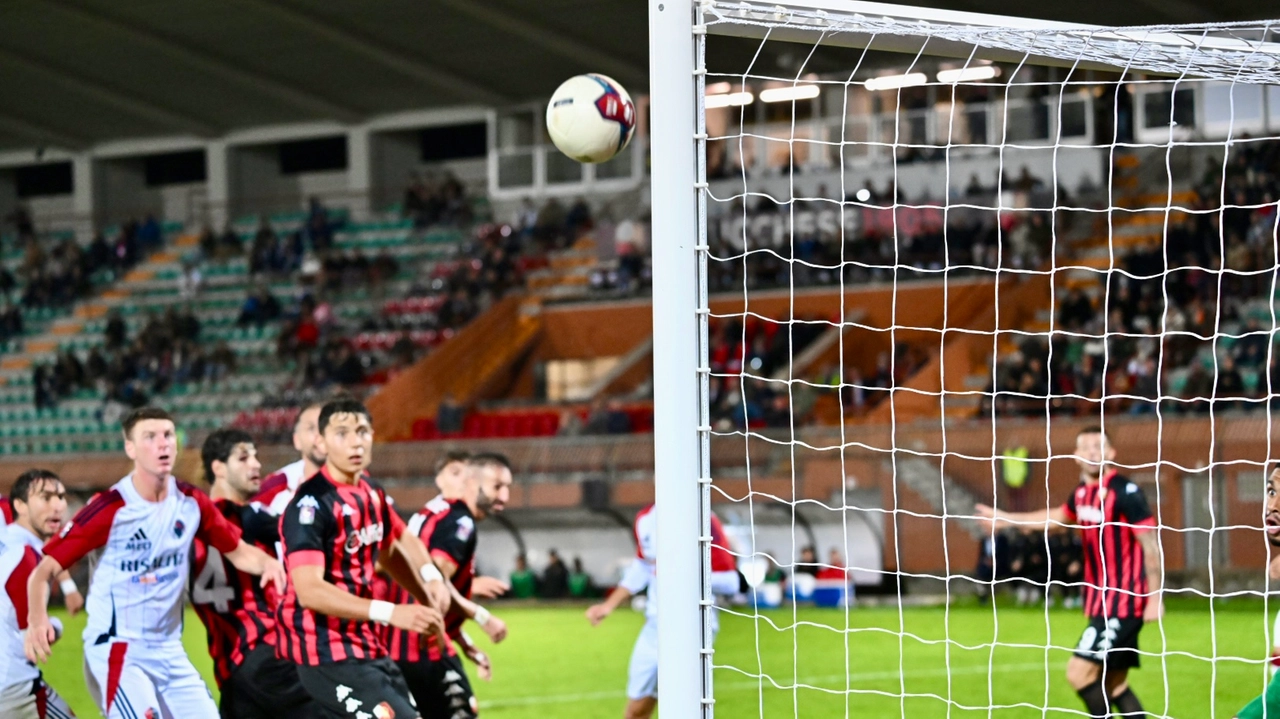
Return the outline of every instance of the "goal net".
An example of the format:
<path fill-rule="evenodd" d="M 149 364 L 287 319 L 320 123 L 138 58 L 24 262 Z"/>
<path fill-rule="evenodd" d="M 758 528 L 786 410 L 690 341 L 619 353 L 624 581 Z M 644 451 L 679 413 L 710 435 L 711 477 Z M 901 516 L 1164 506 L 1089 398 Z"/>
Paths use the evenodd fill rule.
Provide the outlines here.
<path fill-rule="evenodd" d="M 863 3 L 653 2 L 651 7 L 656 420 L 663 716 L 1028 717 L 1089 715 L 1066 675 L 1071 657 L 1133 641 L 1139 664 L 1128 683 L 1152 717 L 1229 717 L 1264 690 L 1272 641 L 1264 521 L 1273 392 L 1280 115 L 1280 57 L 1270 23 L 1107 28 Z M 1104 526 L 1095 545 L 1083 533 L 1091 506 L 1056 524 L 980 522 L 978 504 L 1004 512 L 1054 512 L 1081 490 L 1076 437 L 1091 425 L 1104 428 L 1123 479 L 1094 495 Z M 729 548 L 752 587 L 737 597 L 715 596 L 710 582 L 711 512 L 726 525 Z M 1129 638 L 1112 606 L 1083 608 L 1093 585 L 1114 587 L 1131 612 L 1161 596 L 1167 615 Z M 1146 577 L 1120 530 L 1152 523 L 1160 559 L 1156 586 L 1116 584 L 1116 571 Z M 1142 495 L 1152 519 L 1108 508 L 1108 492 Z"/>

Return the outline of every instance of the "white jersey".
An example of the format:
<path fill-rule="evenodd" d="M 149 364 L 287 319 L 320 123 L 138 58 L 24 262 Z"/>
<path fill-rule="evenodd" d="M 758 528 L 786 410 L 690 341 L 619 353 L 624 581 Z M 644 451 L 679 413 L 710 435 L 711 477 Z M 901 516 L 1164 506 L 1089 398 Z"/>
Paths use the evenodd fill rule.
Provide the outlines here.
<path fill-rule="evenodd" d="M 0 689 L 22 684 L 29 685 L 40 676 L 40 671 L 26 659 L 24 651 L 24 637 L 27 624 L 27 580 L 41 558 L 41 541 L 27 529 L 16 524 L 10 524 L 0 530 L 0 594 Z"/>
<path fill-rule="evenodd" d="M 637 549 L 637 555 L 618 584 L 634 595 L 648 590 L 648 600 L 645 605 L 646 619 L 652 621 L 657 615 L 656 588 L 656 568 L 657 550 L 656 537 L 657 519 L 654 506 L 650 505 L 637 514 L 633 527 Z M 741 592 L 740 576 L 736 569 L 736 561 L 729 548 L 728 538 L 718 517 L 712 514 L 710 522 L 712 542 L 711 555 L 711 589 L 713 594 L 731 596 Z"/>
<path fill-rule="evenodd" d="M 254 498 L 254 502 L 259 504 L 271 514 L 278 516 L 282 514 L 296 493 L 298 488 L 308 477 L 304 477 L 305 461 L 301 459 L 286 466 L 264 479 L 258 495 Z"/>
<path fill-rule="evenodd" d="M 86 644 L 104 644 L 119 640 L 158 642 L 180 639 L 183 621 L 184 594 L 193 539 L 198 536 L 224 554 L 237 549 L 241 531 L 224 519 L 206 494 L 169 476 L 166 497 L 157 503 L 143 499 L 134 486 L 131 474 L 92 499 L 45 548 L 45 554 L 57 560 L 62 567 L 70 567 L 94 549 L 103 549 L 86 598 L 88 620 L 83 636 Z"/>

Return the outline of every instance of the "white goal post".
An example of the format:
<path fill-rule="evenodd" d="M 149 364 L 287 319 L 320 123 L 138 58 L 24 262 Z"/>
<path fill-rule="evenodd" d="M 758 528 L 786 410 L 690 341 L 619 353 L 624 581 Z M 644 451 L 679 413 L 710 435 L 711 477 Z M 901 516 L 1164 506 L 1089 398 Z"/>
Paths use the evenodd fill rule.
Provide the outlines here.
<path fill-rule="evenodd" d="M 714 601 L 710 584 L 710 512 L 715 484 L 711 456 L 714 422 L 710 410 L 709 332 L 714 316 L 710 303 L 709 263 L 713 263 L 708 226 L 709 204 L 713 202 L 708 166 L 706 43 L 709 35 L 795 43 L 801 58 L 816 46 L 903 53 L 905 67 L 922 56 L 948 58 L 963 68 L 979 62 L 1026 63 L 1080 71 L 1140 72 L 1156 77 L 1210 79 L 1235 84 L 1273 84 L 1280 78 L 1280 55 L 1265 23 L 1112 28 L 864 2 L 829 0 L 778 3 L 649 0 L 651 205 L 652 217 L 655 488 L 660 572 L 655 597 L 659 607 L 659 707 L 665 719 L 708 718 L 715 714 L 712 620 Z M 841 138 L 837 171 L 845 174 L 843 147 L 874 142 Z M 836 203 L 842 213 L 854 188 L 842 188 Z M 837 449 L 858 444 L 842 430 Z M 800 83 L 801 75 L 758 79 Z M 897 148 L 896 124 L 891 137 L 879 143 Z M 849 66 L 846 85 L 861 84 Z M 946 517 L 972 517 L 963 509 Z M 841 266 L 839 291 L 847 290 Z M 787 378 L 783 392 L 789 393 L 794 379 Z M 783 229 L 784 244 L 796 238 Z M 741 82 L 753 75 L 744 67 Z M 1165 125 L 1166 140 L 1176 132 Z M 1167 210 L 1178 209 L 1170 198 Z"/>

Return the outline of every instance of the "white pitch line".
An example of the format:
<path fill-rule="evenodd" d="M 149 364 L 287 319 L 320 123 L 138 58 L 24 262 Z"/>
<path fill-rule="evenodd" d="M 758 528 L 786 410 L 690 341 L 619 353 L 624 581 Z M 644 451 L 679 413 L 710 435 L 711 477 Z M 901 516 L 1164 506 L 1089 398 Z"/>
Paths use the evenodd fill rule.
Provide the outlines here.
<path fill-rule="evenodd" d="M 484 709 L 507 707 L 575 703 L 587 701 L 626 699 L 624 691 L 614 691 L 518 697 L 504 699 L 482 700 L 481 705 Z M 906 678 L 918 678 L 945 676 L 1020 673 L 1061 668 L 1055 665 L 1025 663 L 1004 665 L 963 667 L 950 669 L 943 668 L 906 672 Z M 715 692 L 756 690 L 762 686 L 769 691 L 790 691 L 792 687 L 778 688 L 766 681 L 753 679 L 728 682 L 715 682 Z M 901 675 L 896 671 L 886 671 L 848 674 L 848 680 L 855 683 L 898 679 Z M 802 686 L 846 680 L 843 674 L 802 677 L 797 683 Z"/>

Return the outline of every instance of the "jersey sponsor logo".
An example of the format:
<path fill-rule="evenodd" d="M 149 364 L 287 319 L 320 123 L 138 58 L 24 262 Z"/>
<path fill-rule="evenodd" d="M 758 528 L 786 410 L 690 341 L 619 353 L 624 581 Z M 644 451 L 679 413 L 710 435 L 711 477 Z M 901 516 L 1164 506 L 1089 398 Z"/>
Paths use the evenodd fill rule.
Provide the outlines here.
<path fill-rule="evenodd" d="M 132 551 L 141 552 L 150 551 L 152 544 L 144 530 L 140 527 L 130 538 L 125 546 L 126 551 Z"/>
<path fill-rule="evenodd" d="M 379 522 L 362 528 L 350 534 L 345 543 L 345 550 L 349 553 L 354 553 L 364 546 L 378 543 L 382 541 L 384 534 L 383 524 Z"/>
<path fill-rule="evenodd" d="M 181 538 L 185 530 L 185 523 L 180 519 L 175 521 L 173 530 L 176 537 Z"/>
<path fill-rule="evenodd" d="M 1081 523 L 1086 525 L 1093 524 L 1101 525 L 1105 520 L 1105 516 L 1101 508 L 1091 506 L 1082 506 L 1077 508 L 1076 514 Z"/>
<path fill-rule="evenodd" d="M 464 542 L 468 540 L 475 528 L 473 519 L 465 516 L 460 518 L 457 523 L 456 538 Z"/>
<path fill-rule="evenodd" d="M 149 559 L 122 560 L 120 564 L 120 571 L 131 574 L 156 571 L 165 568 L 182 566 L 185 562 L 187 552 L 175 550 Z"/>

